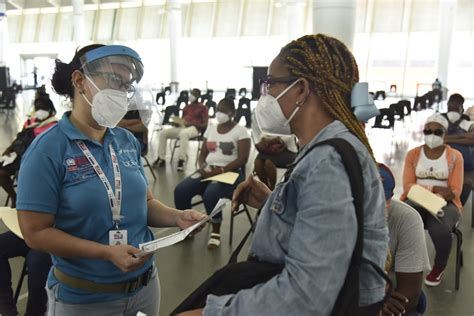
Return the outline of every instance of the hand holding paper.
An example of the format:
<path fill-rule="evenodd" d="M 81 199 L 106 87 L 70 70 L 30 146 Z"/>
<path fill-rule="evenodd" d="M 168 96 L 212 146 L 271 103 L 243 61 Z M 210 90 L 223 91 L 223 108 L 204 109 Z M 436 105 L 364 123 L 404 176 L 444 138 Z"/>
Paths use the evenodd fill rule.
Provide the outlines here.
<path fill-rule="evenodd" d="M 167 247 L 177 243 L 185 239 L 189 234 L 197 229 L 202 225 L 212 218 L 217 214 L 223 211 L 223 210 L 229 203 L 229 201 L 221 198 L 218 202 L 213 210 L 210 215 L 205 217 L 200 221 L 195 224 L 175 233 L 143 244 L 139 244 L 139 249 L 142 251 L 134 256 L 139 257 L 152 253 L 161 248 Z"/>

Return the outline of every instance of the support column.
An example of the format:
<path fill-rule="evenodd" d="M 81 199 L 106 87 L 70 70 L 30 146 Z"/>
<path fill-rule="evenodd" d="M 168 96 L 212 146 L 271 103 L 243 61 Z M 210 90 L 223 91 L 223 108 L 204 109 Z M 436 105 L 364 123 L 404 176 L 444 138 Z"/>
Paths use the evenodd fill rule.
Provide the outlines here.
<path fill-rule="evenodd" d="M 168 0 L 168 25 L 169 35 L 170 57 L 170 86 L 173 93 L 177 93 L 179 89 L 179 71 L 180 51 L 179 49 L 182 31 L 182 19 L 181 0 Z"/>
<path fill-rule="evenodd" d="M 74 32 L 73 39 L 76 45 L 82 45 L 85 39 L 85 32 L 84 34 L 85 29 L 84 6 L 84 0 L 74 0 L 72 1 L 74 20 Z"/>
<path fill-rule="evenodd" d="M 0 3 L 0 66 L 5 66 L 6 64 L 6 57 L 8 38 L 7 28 L 6 9 L 6 5 L 4 1 L 3 1 L 1 2 Z"/>
<path fill-rule="evenodd" d="M 440 21 L 439 38 L 438 49 L 437 72 L 437 76 L 440 81 L 444 87 L 448 87 L 448 79 L 450 56 L 451 47 L 454 25 L 455 14 L 456 8 L 456 0 L 440 0 Z"/>
<path fill-rule="evenodd" d="M 355 33 L 355 25 L 357 1 L 355 0 L 315 0 L 313 3 L 313 33 L 315 34 L 320 33 L 337 38 L 346 44 L 349 49 L 353 50 L 353 45 Z"/>

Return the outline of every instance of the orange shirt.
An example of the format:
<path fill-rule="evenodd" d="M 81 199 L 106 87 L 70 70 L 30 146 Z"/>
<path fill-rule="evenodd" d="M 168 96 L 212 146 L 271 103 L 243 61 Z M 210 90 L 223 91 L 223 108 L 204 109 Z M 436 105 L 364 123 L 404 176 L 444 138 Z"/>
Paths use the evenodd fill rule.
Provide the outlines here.
<path fill-rule="evenodd" d="M 463 162 L 463 158 L 460 152 L 452 148 L 448 145 L 446 145 L 446 155 L 448 162 L 449 175 L 448 176 L 448 186 L 453 192 L 455 198 L 451 201 L 462 211 L 462 205 L 460 200 L 463 184 L 464 171 Z M 403 201 L 407 199 L 407 195 L 412 185 L 416 184 L 416 178 L 415 171 L 423 145 L 410 150 L 407 154 L 405 161 L 403 176 L 403 193 L 400 198 Z"/>

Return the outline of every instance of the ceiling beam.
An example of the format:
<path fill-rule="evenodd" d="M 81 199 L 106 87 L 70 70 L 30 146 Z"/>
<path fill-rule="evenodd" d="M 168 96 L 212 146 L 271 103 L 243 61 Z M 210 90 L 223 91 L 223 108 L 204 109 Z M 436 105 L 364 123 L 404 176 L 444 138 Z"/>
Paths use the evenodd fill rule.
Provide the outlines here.
<path fill-rule="evenodd" d="M 7 0 L 8 3 L 17 9 L 22 10 L 24 8 L 25 4 L 25 0 Z"/>
<path fill-rule="evenodd" d="M 55 7 L 59 7 L 61 5 L 60 0 L 48 0 L 47 2 L 53 6 Z"/>

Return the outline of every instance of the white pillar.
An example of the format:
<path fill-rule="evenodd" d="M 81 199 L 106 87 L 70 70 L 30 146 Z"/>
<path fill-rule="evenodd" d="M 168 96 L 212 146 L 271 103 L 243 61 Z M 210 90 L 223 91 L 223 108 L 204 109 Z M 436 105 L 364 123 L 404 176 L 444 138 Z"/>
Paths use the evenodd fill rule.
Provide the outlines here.
<path fill-rule="evenodd" d="M 337 38 L 343 42 L 352 50 L 354 41 L 355 31 L 356 10 L 357 4 L 357 0 L 313 0 L 313 33 L 315 34 L 320 33 Z"/>
<path fill-rule="evenodd" d="M 450 57 L 451 46 L 454 24 L 456 5 L 456 0 L 441 0 L 440 5 L 440 23 L 439 38 L 438 49 L 437 72 L 437 77 L 441 82 L 444 87 L 448 87 L 448 77 Z"/>
<path fill-rule="evenodd" d="M 85 38 L 85 34 L 84 7 L 84 0 L 73 0 L 72 2 L 74 18 L 74 33 L 73 38 L 76 45 L 80 45 L 83 44 Z"/>
<path fill-rule="evenodd" d="M 181 0 L 168 0 L 168 22 L 169 36 L 170 58 L 170 85 L 173 93 L 178 93 L 179 75 L 179 69 L 180 53 L 179 46 L 181 38 L 182 28 L 182 19 Z"/>
<path fill-rule="evenodd" d="M 304 35 L 305 35 L 306 23 L 305 10 L 305 6 L 307 5 L 305 0 L 288 0 L 287 7 L 287 11 L 288 19 L 287 17 L 288 24 L 287 28 L 288 32 L 288 37 L 289 41 L 295 40 Z"/>
<path fill-rule="evenodd" d="M 5 66 L 6 64 L 6 57 L 7 47 L 6 49 L 8 38 L 7 28 L 6 9 L 6 5 L 4 1 L 1 1 L 0 4 L 0 66 Z"/>

